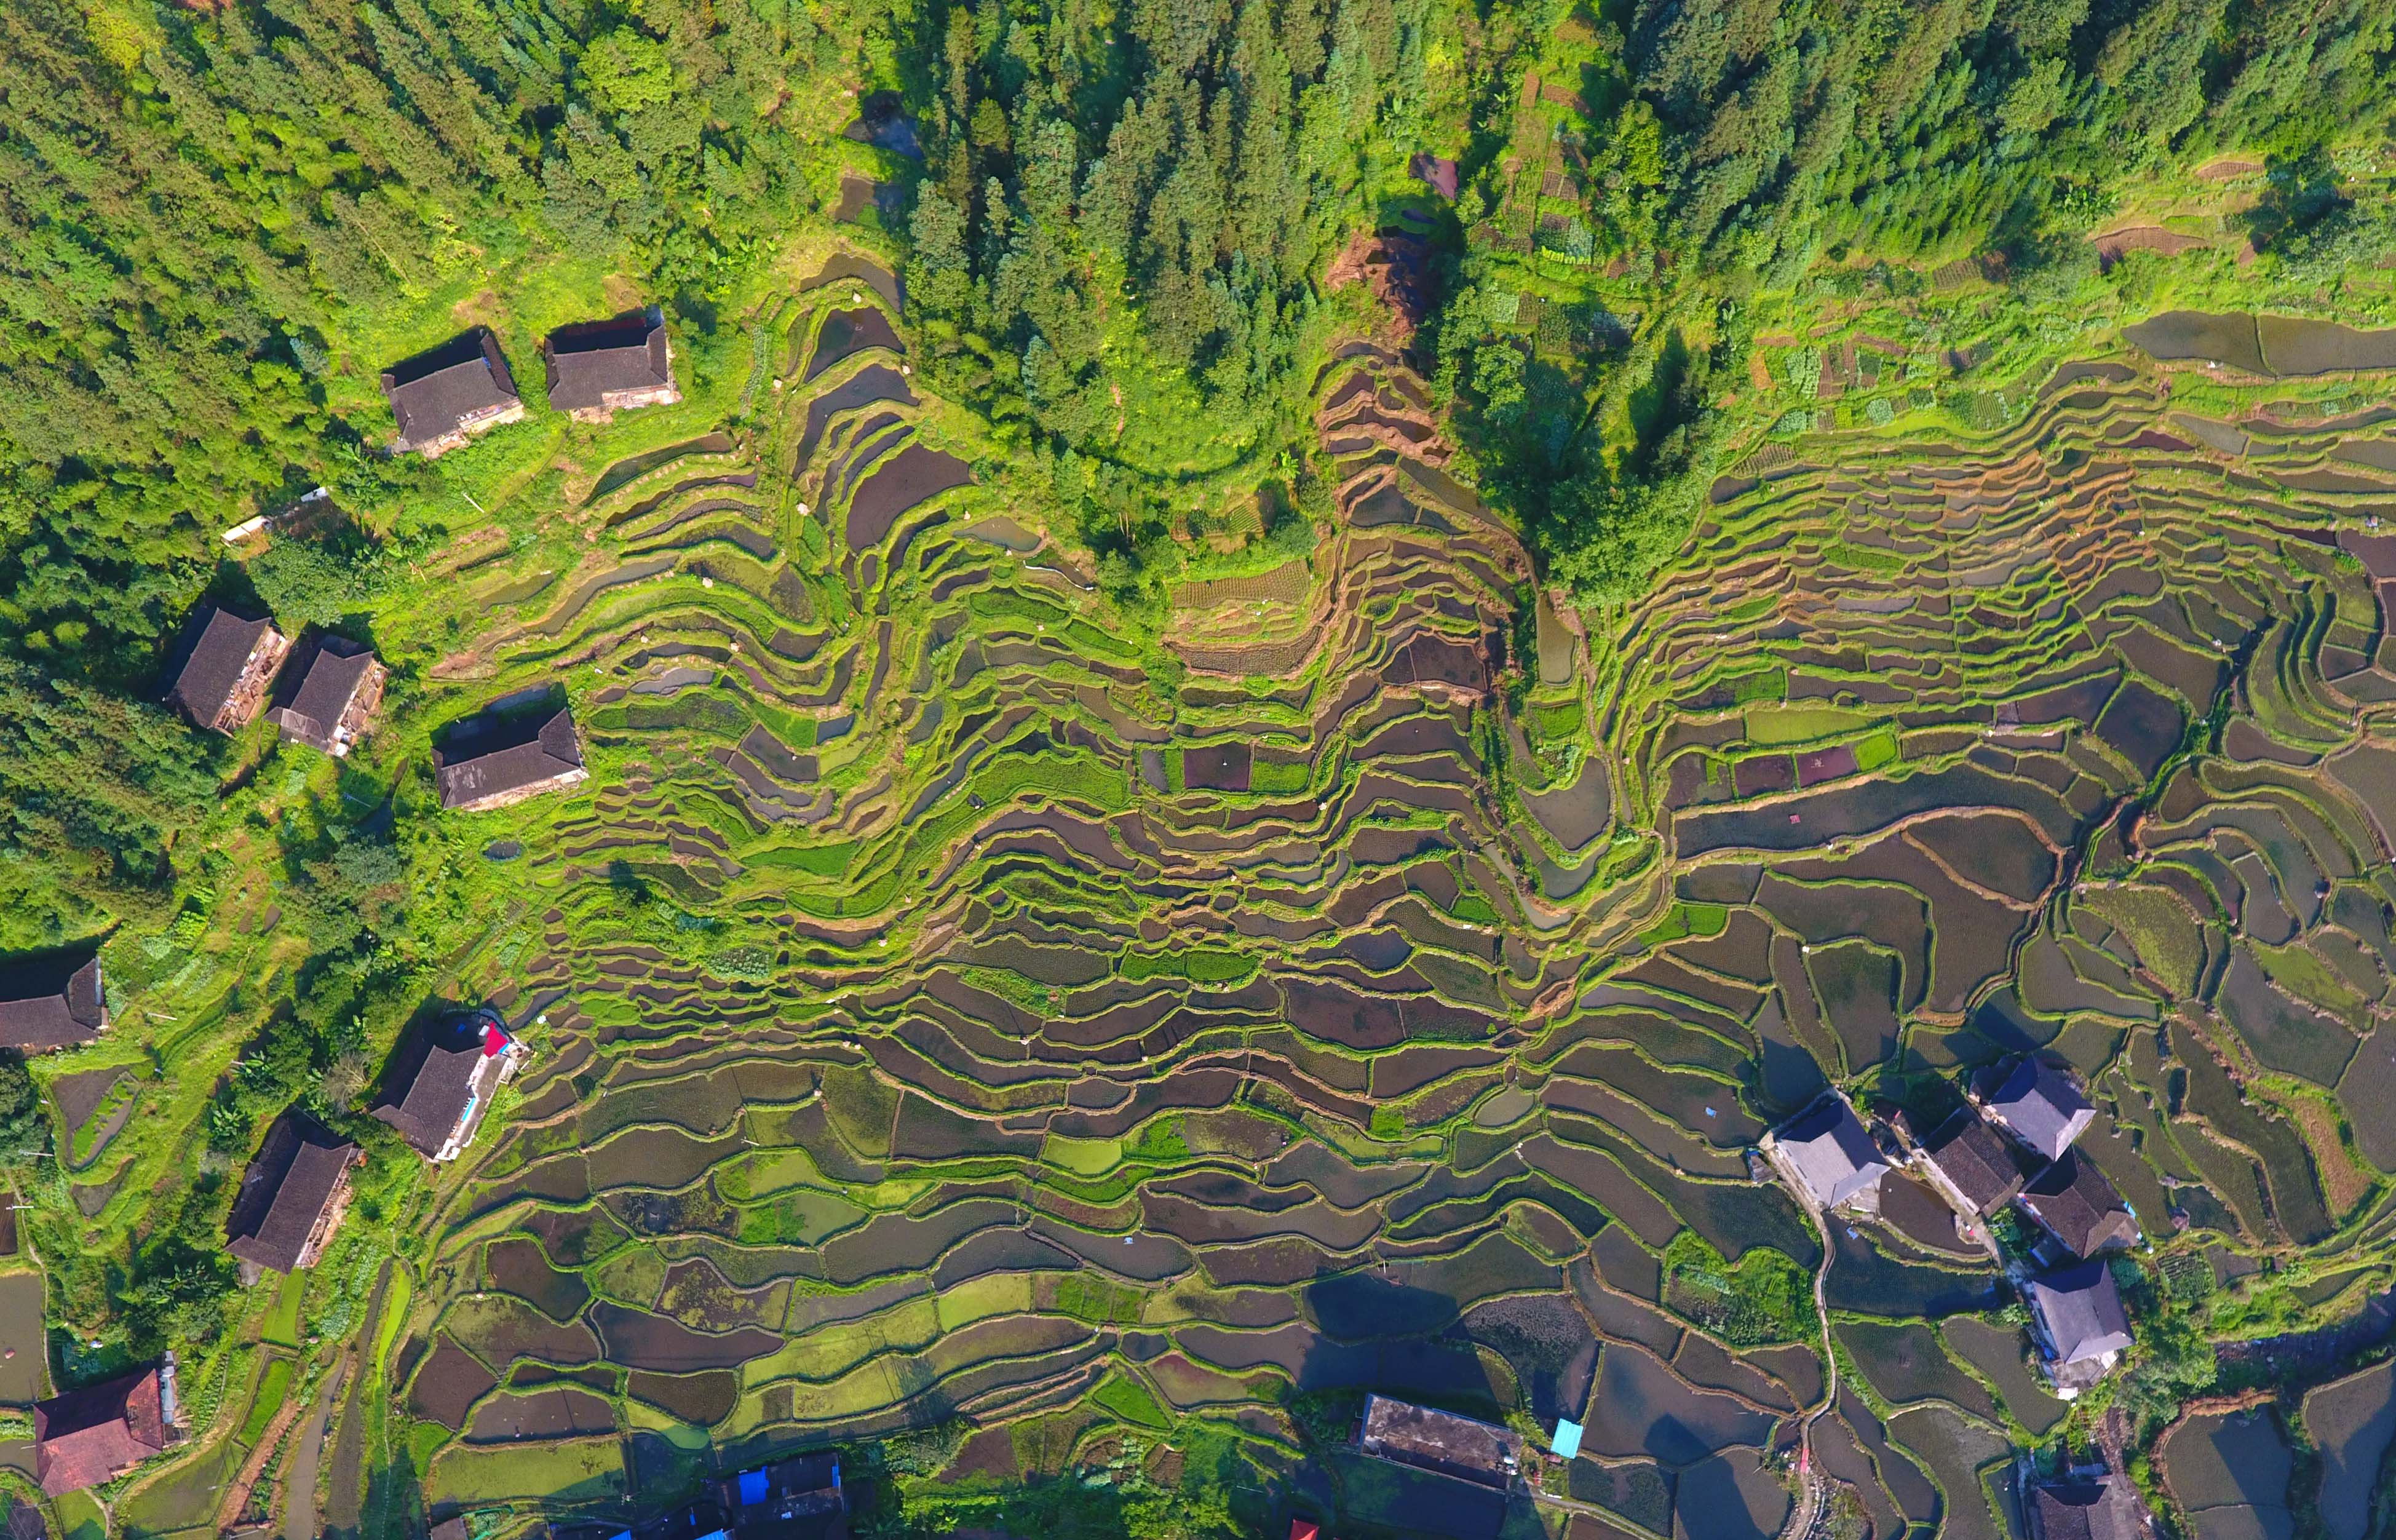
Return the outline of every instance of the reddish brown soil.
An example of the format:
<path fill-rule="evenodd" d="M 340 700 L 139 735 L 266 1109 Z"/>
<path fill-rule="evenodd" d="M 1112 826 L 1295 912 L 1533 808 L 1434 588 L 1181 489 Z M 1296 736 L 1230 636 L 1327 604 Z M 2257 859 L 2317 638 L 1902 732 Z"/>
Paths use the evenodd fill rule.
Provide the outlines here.
<path fill-rule="evenodd" d="M 1434 296 L 1431 267 L 1431 246 L 1421 239 L 1400 232 L 1358 232 L 1332 263 L 1324 280 L 1325 291 L 1335 292 L 1359 281 L 1366 284 L 1389 313 L 1384 337 L 1401 348 L 1407 345 L 1433 305 Z"/>
<path fill-rule="evenodd" d="M 2137 226 L 2092 235 L 2090 239 L 2096 250 L 2101 269 L 2108 270 L 2126 253 L 2135 250 L 2149 250 L 2166 258 L 2206 244 L 2202 238 L 2175 232 L 2156 226 Z"/>

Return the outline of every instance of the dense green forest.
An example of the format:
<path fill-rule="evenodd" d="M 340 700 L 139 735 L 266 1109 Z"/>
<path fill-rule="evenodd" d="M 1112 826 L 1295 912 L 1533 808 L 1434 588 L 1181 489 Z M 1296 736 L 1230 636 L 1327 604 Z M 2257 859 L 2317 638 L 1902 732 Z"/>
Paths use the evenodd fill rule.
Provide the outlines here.
<path fill-rule="evenodd" d="M 1632 592 L 1678 537 L 1718 456 L 1758 293 L 1918 285 L 1927 266 L 1989 255 L 2029 325 L 2066 318 L 2096 272 L 2084 236 L 2136 179 L 2233 151 L 2269 161 L 2272 191 L 2252 213 L 2262 290 L 2316 301 L 2391 246 L 2389 200 L 2362 195 L 2389 121 L 2396 9 L 2376 0 L 1647 1 L 1591 10 L 1556 0 L 1138 0 L 1122 10 L 1072 0 L 877 8 L 838 0 L 392 0 L 176 6 L 113 0 L 6 0 L 0 213 L 0 883 L 20 898 L 10 939 L 29 943 L 142 911 L 169 887 L 171 835 L 211 800 L 211 753 L 145 704 L 163 646 L 218 569 L 213 531 L 322 482 L 372 523 L 442 475 L 381 455 L 389 422 L 374 377 L 427 323 L 431 297 L 499 274 L 615 273 L 701 338 L 837 195 L 832 143 L 867 92 L 894 89 L 920 129 L 922 160 L 885 154 L 904 212 L 885 221 L 915 294 L 935 377 L 1041 468 L 1127 598 L 1164 545 L 1177 485 L 1235 466 L 1303 469 L 1298 407 L 1324 339 L 1358 318 L 1322 282 L 1343 241 L 1376 227 L 1418 153 L 1458 162 L 1459 195 L 1427 235 L 1445 299 L 1415 342 L 1456 412 L 1482 488 L 1534 535 L 1556 578 L 1599 599 Z M 1522 345 L 1498 269 L 1527 260 L 1610 278 L 1611 295 L 1563 309 L 1562 347 Z M 1532 76 L 1571 110 L 1553 128 L 1524 113 Z M 1532 162 L 1551 166 L 1532 215 L 1509 185 Z"/>

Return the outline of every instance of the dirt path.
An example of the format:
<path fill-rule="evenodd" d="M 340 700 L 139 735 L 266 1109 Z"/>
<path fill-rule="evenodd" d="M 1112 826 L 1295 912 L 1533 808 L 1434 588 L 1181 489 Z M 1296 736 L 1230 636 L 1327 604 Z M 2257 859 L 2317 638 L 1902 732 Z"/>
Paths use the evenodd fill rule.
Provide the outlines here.
<path fill-rule="evenodd" d="M 216 1516 L 219 1532 L 228 1532 L 235 1527 L 261 1474 L 301 1409 L 298 1402 L 286 1402 L 274 1417 L 239 1471 L 234 1480 L 226 1488 Z"/>
<path fill-rule="evenodd" d="M 1825 1390 L 1821 1404 L 1800 1418 L 1800 1487 L 1798 1498 L 1782 1533 L 1786 1540 L 1809 1540 L 1827 1508 L 1827 1482 L 1814 1470 L 1811 1460 L 1811 1424 L 1835 1404 L 1838 1394 L 1838 1370 L 1826 1303 L 1826 1280 L 1836 1256 L 1826 1213 L 1817 1206 L 1807 1204 L 1822 1241 L 1823 1257 L 1814 1278 L 1813 1293 L 1822 1334 Z"/>
<path fill-rule="evenodd" d="M 285 1540 L 315 1540 L 318 1533 L 318 1477 L 324 1441 L 339 1389 L 349 1374 L 346 1361 L 327 1377 L 300 1434 L 291 1467 L 286 1511 L 282 1532 Z"/>

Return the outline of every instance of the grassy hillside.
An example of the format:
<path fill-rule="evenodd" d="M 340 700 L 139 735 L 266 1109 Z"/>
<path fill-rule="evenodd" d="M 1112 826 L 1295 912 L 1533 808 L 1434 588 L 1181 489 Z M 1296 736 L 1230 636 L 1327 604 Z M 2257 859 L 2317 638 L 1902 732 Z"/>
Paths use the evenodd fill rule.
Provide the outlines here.
<path fill-rule="evenodd" d="M 1998 1533 L 2008 1459 L 2119 1444 L 2150 1504 L 2191 1526 L 2240 1502 L 2342 1524 L 2387 1451 L 2365 1407 L 2389 1288 L 2390 864 L 2382 518 L 2396 511 L 2382 18 L 2362 7 L 1459 9 L 1426 5 L 888 14 L 772 7 L 29 8 L 11 0 L 7 271 L 0 435 L 0 951 L 99 949 L 114 1026 L 97 1044 L 33 1059 L 8 1156 L 46 1311 L 7 1328 L 66 1387 L 175 1348 L 193 1438 L 53 1522 L 167 1535 L 275 1512 L 298 1470 L 331 1527 L 381 1540 L 467 1510 L 475 1538 L 649 1511 L 756 1457 L 840 1446 L 861 1521 L 891 1533 L 1249 1533 L 1337 1514 L 1343 1533 L 1775 1533 L 1800 1498 L 1799 1438 L 1840 1522 Z M 2098 1109 L 2083 1145 L 2146 1237 L 2115 1268 L 2138 1334 L 2125 1370 L 2067 1406 L 2043 1388 L 1997 1257 L 1898 1177 L 1876 1223 L 1816 1225 L 1744 1152 L 1826 1085 L 1926 1118 L 1972 1069 L 2030 1050 L 2072 1067 Z M 202 599 L 367 642 L 393 672 L 377 730 L 339 763 L 252 726 L 219 741 L 155 707 L 158 665 Z M 487 1001 L 534 1049 L 464 1161 L 429 1169 L 363 1109 L 407 1023 Z M 294 1104 L 367 1146 L 340 1239 L 304 1280 L 244 1282 L 220 1241 L 243 1163 Z M 1486 1504 L 1344 1449 L 1368 1389 L 1548 1433 L 1586 1420 L 1586 1454 Z M 391 458 L 378 371 L 472 325 L 499 336 L 528 415 L 433 462 Z M 570 706 L 590 780 L 496 813 L 440 809 L 433 745 L 492 702 Z M 684 401 L 590 425 L 548 409 L 538 348 L 553 326 L 662 304 Z M 332 509 L 234 549 L 219 531 L 323 484 Z M 2037 1238 L 2008 1218 L 1990 1241 L 2019 1264 Z"/>

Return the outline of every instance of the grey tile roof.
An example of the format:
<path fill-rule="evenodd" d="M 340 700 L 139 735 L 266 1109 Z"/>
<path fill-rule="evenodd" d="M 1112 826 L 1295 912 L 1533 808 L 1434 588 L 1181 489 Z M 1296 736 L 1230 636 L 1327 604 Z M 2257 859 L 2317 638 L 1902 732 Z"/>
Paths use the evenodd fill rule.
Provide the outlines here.
<path fill-rule="evenodd" d="M 1788 1163 L 1795 1170 L 1817 1203 L 1833 1207 L 1875 1184 L 1889 1168 L 1866 1129 L 1844 1099 L 1829 1095 L 1777 1131 L 1777 1140 Z"/>
<path fill-rule="evenodd" d="M 2126 1348 L 2133 1340 L 2126 1314 L 2107 1263 L 2092 1260 L 2031 1281 L 2029 1287 L 2032 1305 L 2043 1323 L 2057 1361 L 2070 1364 L 2097 1360 L 2107 1353 Z"/>
<path fill-rule="evenodd" d="M 493 334 L 486 327 L 477 327 L 432 351 L 401 363 L 381 373 L 381 384 L 393 410 L 403 447 L 419 445 L 459 431 L 466 420 L 492 409 L 518 404 L 518 396 L 505 359 Z"/>
<path fill-rule="evenodd" d="M 371 1114 L 394 1128 L 411 1146 L 429 1158 L 436 1156 L 463 1116 L 475 1091 L 477 1073 L 486 1058 L 486 1033 L 498 1020 L 485 1012 L 462 1012 L 408 1031 L 401 1041 L 385 1070 L 380 1097 Z"/>
<path fill-rule="evenodd" d="M 1520 1454 L 1516 1436 L 1505 1428 L 1460 1415 L 1369 1394 L 1357 1444 L 1364 1454 L 1500 1489 L 1510 1486 L 1519 1468 Z"/>
<path fill-rule="evenodd" d="M 322 637 L 300 668 L 300 682 L 288 705 L 276 708 L 270 715 L 285 735 L 328 752 L 334 747 L 332 734 L 377 660 L 373 653 L 359 644 L 336 636 Z"/>
<path fill-rule="evenodd" d="M 1991 1216 L 2022 1188 L 2024 1178 L 2007 1141 L 1989 1126 L 1973 1109 L 1959 1109 L 1921 1145 L 1926 1160 L 1975 1206 L 1981 1218 Z"/>
<path fill-rule="evenodd" d="M 443 805 L 454 808 L 545 783 L 583 765 L 583 757 L 568 708 L 561 707 L 545 717 L 535 714 L 505 719 L 481 718 L 461 726 L 446 744 L 435 748 L 436 776 Z"/>
<path fill-rule="evenodd" d="M 286 1274 L 300 1267 L 308 1241 L 344 1187 L 346 1174 L 360 1153 L 358 1145 L 339 1138 L 306 1115 L 291 1110 L 277 1120 L 247 1169 L 227 1221 L 228 1252 Z"/>
<path fill-rule="evenodd" d="M 2034 1540 L 2142 1540 L 2147 1533 L 2143 1506 L 2126 1480 L 2110 1474 L 2088 1480 L 2074 1480 L 2043 1483 L 2033 1489 L 2029 1508 L 2030 1528 Z"/>
<path fill-rule="evenodd" d="M 672 385 L 668 341 L 659 310 L 654 307 L 610 320 L 567 326 L 552 333 L 543 344 L 550 405 L 560 411 L 603 407 L 606 393 L 669 388 Z"/>
<path fill-rule="evenodd" d="M 70 1046 L 92 1041 L 106 1025 L 102 976 L 97 952 L 20 960 L 0 966 L 0 1046 L 33 1051 Z"/>
<path fill-rule="evenodd" d="M 225 709 L 260 640 L 271 628 L 269 620 L 247 620 L 216 606 L 204 606 L 191 625 L 189 643 L 164 698 L 198 726 L 209 727 Z"/>
<path fill-rule="evenodd" d="M 2030 1055 L 2018 1061 L 2006 1075 L 1991 1080 L 1983 1100 L 1988 1112 L 2031 1149 L 2049 1161 L 2058 1160 L 2094 1119 L 2094 1111 L 2068 1073 Z"/>

